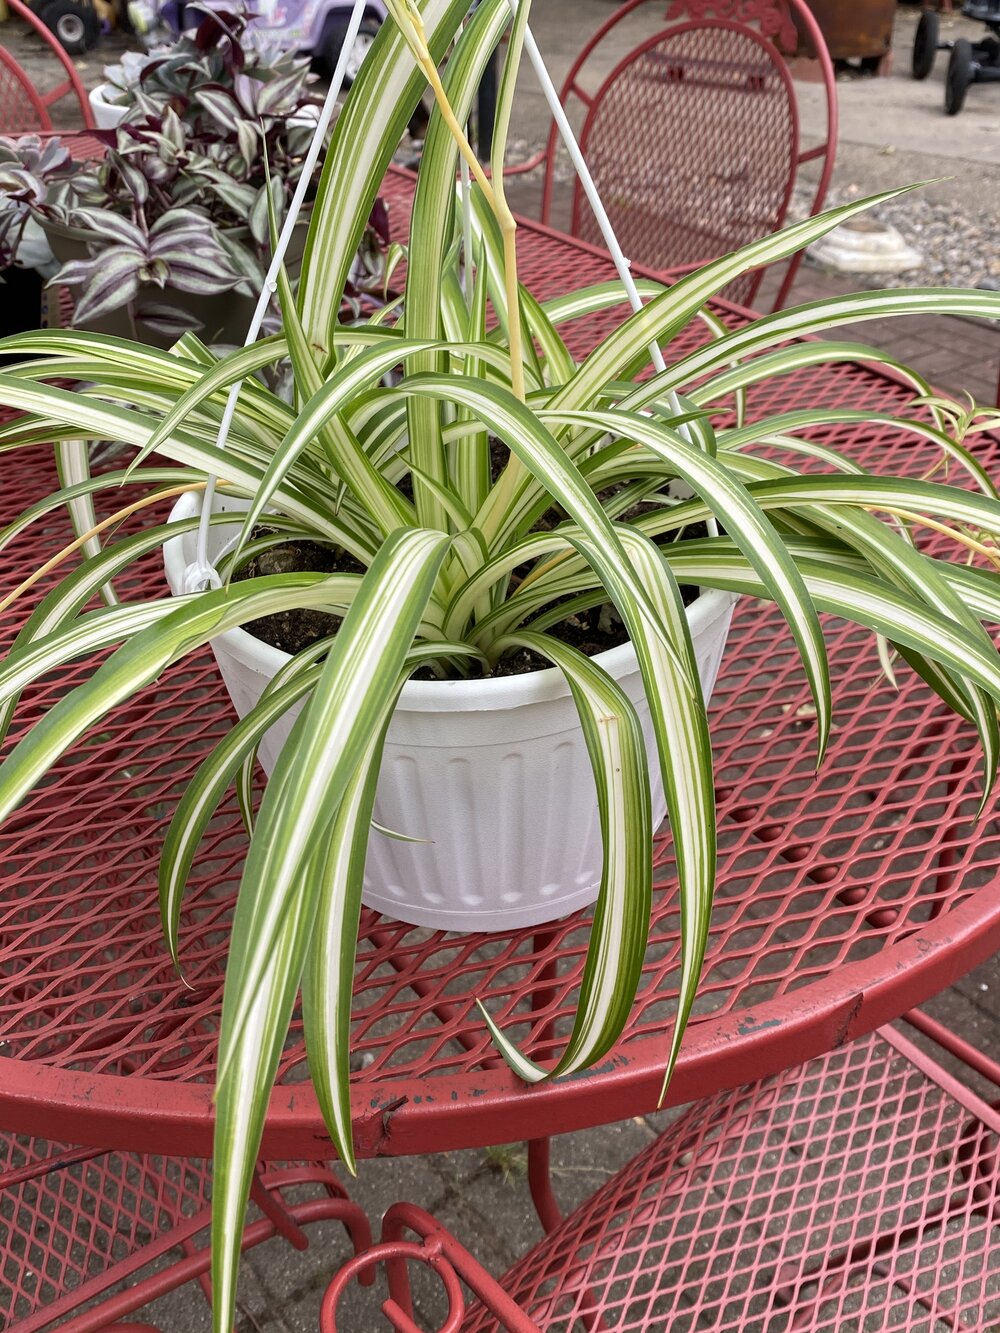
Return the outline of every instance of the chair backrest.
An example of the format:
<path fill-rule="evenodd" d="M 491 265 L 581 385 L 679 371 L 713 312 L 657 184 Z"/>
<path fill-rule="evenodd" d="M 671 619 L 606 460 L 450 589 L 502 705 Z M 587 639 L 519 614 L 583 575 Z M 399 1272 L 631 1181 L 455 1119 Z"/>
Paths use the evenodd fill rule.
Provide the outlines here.
<path fill-rule="evenodd" d="M 11 135 L 53 129 L 50 111 L 55 104 L 67 96 L 73 96 L 76 100 L 84 128 L 94 129 L 95 123 L 86 91 L 71 60 L 52 32 L 22 0 L 5 0 L 9 10 L 27 23 L 46 45 L 58 61 L 65 77 L 45 93 L 35 87 L 30 77 L 6 48 L 0 45 L 0 134 Z"/>
<path fill-rule="evenodd" d="M 583 104 L 581 146 L 623 248 L 631 259 L 658 270 L 673 269 L 714 258 L 781 226 L 788 213 L 799 167 L 810 159 L 820 161 L 820 178 L 811 193 L 810 212 L 819 211 L 829 182 L 836 138 L 836 92 L 833 68 L 815 20 L 800 0 L 669 0 L 664 22 L 619 59 L 594 91 L 593 66 L 600 68 L 622 40 L 621 25 L 640 9 L 665 0 L 628 0 L 602 25 L 577 57 L 563 86 L 560 98 L 572 118 L 574 100 Z M 826 133 L 821 143 L 802 150 L 795 90 L 785 56 L 795 54 L 799 31 L 817 56 L 826 96 Z M 572 190 L 570 230 L 580 238 L 600 244 L 600 233 L 578 181 Z M 558 133 L 554 125 L 547 144 L 541 221 L 550 221 L 560 162 Z M 748 274 L 724 294 L 747 304 L 755 296 L 762 274 Z M 783 280 L 775 306 L 784 303 L 798 260 Z"/>
<path fill-rule="evenodd" d="M 0 45 L 0 134 L 13 136 L 51 129 L 51 119 L 45 106 L 38 95 L 29 76 L 10 52 Z"/>

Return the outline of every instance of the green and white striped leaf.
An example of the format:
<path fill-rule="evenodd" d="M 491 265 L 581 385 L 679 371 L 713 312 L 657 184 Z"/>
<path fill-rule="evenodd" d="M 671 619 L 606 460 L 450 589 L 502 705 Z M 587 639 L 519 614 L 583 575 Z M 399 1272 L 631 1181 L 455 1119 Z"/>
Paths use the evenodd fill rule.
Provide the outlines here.
<path fill-rule="evenodd" d="M 376 727 L 352 775 L 334 819 L 328 842 L 329 850 L 323 870 L 316 920 L 303 981 L 303 1015 L 310 1074 L 331 1140 L 349 1172 L 355 1173 L 350 1096 L 350 1017 L 364 869 L 385 732 L 395 703 L 394 696 L 388 703 L 381 725 Z"/>
<path fill-rule="evenodd" d="M 426 83 L 401 35 L 392 23 L 385 23 L 360 69 L 335 124 L 311 214 L 299 286 L 299 308 L 308 342 L 329 353 L 333 347 L 332 331 L 363 229 L 386 171 Z M 467 0 L 426 0 L 419 8 L 433 58 L 439 62 L 452 42 L 468 9 Z"/>
<path fill-rule="evenodd" d="M 645 746 L 636 710 L 619 686 L 595 663 L 559 640 L 526 632 L 500 642 L 496 647 L 523 646 L 542 654 L 562 670 L 576 702 L 596 782 L 604 852 L 604 865 L 573 1030 L 563 1053 L 551 1071 L 539 1066 L 519 1052 L 480 1002 L 480 1007 L 496 1044 L 516 1074 L 529 1083 L 589 1066 L 613 1045 L 631 1010 L 640 978 L 649 924 L 652 871 L 651 799 Z"/>
<path fill-rule="evenodd" d="M 0 666 L 0 702 L 15 694 L 43 671 L 132 635 L 92 676 L 49 709 L 0 766 L 0 821 L 7 817 L 51 767 L 92 725 L 116 706 L 155 680 L 168 665 L 207 643 L 216 633 L 296 605 L 345 610 L 359 581 L 356 575 L 276 575 L 243 581 L 236 596 L 225 588 L 187 597 L 95 611 L 61 633 L 31 645 L 23 655 Z"/>
<path fill-rule="evenodd" d="M 317 832 L 330 826 L 358 760 L 395 691 L 398 677 L 429 602 L 450 541 L 444 534 L 421 529 L 399 530 L 386 540 L 360 584 L 356 584 L 351 603 L 308 703 L 296 721 L 265 792 L 241 882 L 252 887 L 244 896 L 254 904 L 247 922 L 246 946 L 238 973 L 230 973 L 225 999 L 231 1018 L 231 1042 L 220 1049 L 218 1078 L 223 1080 L 237 1047 L 272 945 L 295 892 L 299 875 L 312 853 Z"/>
<path fill-rule="evenodd" d="M 544 477 L 551 497 L 564 507 L 591 541 L 590 558 L 595 562 L 612 599 L 620 607 L 631 599 L 641 608 L 668 651 L 674 648 L 667 632 L 659 622 L 657 613 L 630 564 L 614 526 L 609 522 L 601 506 L 537 415 L 533 414 L 508 391 L 496 385 L 463 381 L 457 383 L 447 377 L 423 375 L 406 381 L 394 392 L 426 394 L 440 399 L 447 398 L 471 408 L 490 430 L 504 441 L 526 468 Z M 507 514 L 502 505 L 502 477 L 489 493 L 488 500 L 474 522 L 489 546 L 502 540 L 502 528 Z"/>
<path fill-rule="evenodd" d="M 442 295 L 446 257 L 454 232 L 455 188 L 459 148 L 436 105 L 430 117 L 415 192 L 409 239 L 409 254 L 420 256 L 419 262 L 408 265 L 404 306 L 407 336 L 417 341 L 440 339 Z M 510 18 L 506 0 L 485 0 L 472 14 L 451 55 L 441 82 L 460 125 L 467 121 L 487 63 Z M 407 399 L 407 427 L 412 457 L 421 474 L 439 483 L 447 480 L 447 462 L 442 437 L 439 405 L 429 398 L 417 397 Z M 432 495 L 417 480 L 413 488 L 419 522 L 447 530 L 447 518 Z M 417 351 L 407 360 L 407 374 L 440 373 L 446 369 L 441 351 Z"/>
<path fill-rule="evenodd" d="M 196 518 L 183 522 L 138 533 L 115 544 L 68 574 L 51 590 L 24 624 L 8 651 L 7 662 L 13 662 L 23 653 L 28 644 L 46 639 L 67 628 L 67 624 L 109 580 L 147 553 L 160 547 L 168 538 L 189 530 L 197 524 Z M 17 693 L 9 696 L 0 706 L 0 744 L 5 737 L 17 702 Z M 171 604 L 161 603 L 165 614 Z M 120 641 L 118 636 L 108 640 L 108 644 Z M 135 611 L 144 609 L 131 606 L 125 610 Z M 41 672 L 47 668 L 39 664 L 37 669 Z"/>
<path fill-rule="evenodd" d="M 621 533 L 634 565 L 655 599 L 662 619 L 670 628 L 689 670 L 681 676 L 670 656 L 662 651 L 655 634 L 631 632 L 652 717 L 677 866 L 681 915 L 681 975 L 678 991 L 678 1005 L 661 1090 L 661 1101 L 679 1054 L 681 1040 L 696 997 L 710 925 L 716 873 L 715 804 L 712 751 L 706 708 L 688 621 L 678 586 L 660 550 L 638 533 Z M 690 689 L 691 679 L 698 686 L 692 699 Z"/>
<path fill-rule="evenodd" d="M 319 851 L 302 870 L 300 890 L 286 912 L 273 941 L 246 1020 L 247 1036 L 236 1048 L 227 1079 L 217 1082 L 213 1155 L 213 1194 L 211 1243 L 212 1317 L 214 1333 L 228 1333 L 234 1324 L 236 1300 L 236 1282 L 245 1224 L 247 1202 L 273 1085 L 299 987 L 310 940 L 325 858 Z M 229 974 L 238 964 L 239 939 L 236 923 L 228 962 L 226 994 L 229 990 Z M 224 1003 L 220 1041 L 232 1044 L 231 1021 Z M 245 901 L 241 894 L 236 914 Z"/>
<path fill-rule="evenodd" d="M 694 384 L 708 373 L 784 343 L 846 324 L 893 316 L 916 315 L 949 315 L 1000 319 L 1000 294 L 970 289 L 929 289 L 879 290 L 829 298 L 763 316 L 717 340 L 705 344 L 637 387 L 620 405 L 624 408 L 635 409 L 671 390 Z M 810 364 L 811 350 L 804 350 L 802 365 Z M 653 310 L 653 302 L 645 310 Z"/>
<path fill-rule="evenodd" d="M 561 421 L 570 425 L 598 425 L 610 433 L 631 438 L 664 459 L 695 492 L 704 496 L 712 511 L 758 571 L 770 595 L 786 617 L 798 647 L 817 711 L 818 755 L 822 757 L 830 731 L 830 688 L 825 646 L 816 611 L 793 562 L 788 557 L 781 540 L 749 494 L 719 462 L 665 426 L 646 417 L 614 411 L 567 412 L 551 408 L 539 413 L 544 421 Z"/>

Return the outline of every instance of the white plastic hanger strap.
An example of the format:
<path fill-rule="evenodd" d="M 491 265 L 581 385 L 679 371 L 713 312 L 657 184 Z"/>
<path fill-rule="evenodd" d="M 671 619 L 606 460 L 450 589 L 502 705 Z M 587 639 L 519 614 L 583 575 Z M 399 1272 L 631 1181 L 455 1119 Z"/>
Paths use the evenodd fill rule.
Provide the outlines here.
<path fill-rule="evenodd" d="M 355 0 L 331 83 L 306 156 L 244 343 L 245 348 L 257 340 L 272 297 L 277 288 L 277 279 L 329 129 L 346 74 L 347 65 L 365 13 L 366 0 Z M 185 570 L 183 586 L 187 593 L 221 585 L 221 580 L 208 555 L 210 526 L 217 476 L 208 476 L 203 496 L 195 559 Z M 216 439 L 216 446 L 223 451 L 228 439 L 242 382 L 237 380 L 230 390 Z"/>

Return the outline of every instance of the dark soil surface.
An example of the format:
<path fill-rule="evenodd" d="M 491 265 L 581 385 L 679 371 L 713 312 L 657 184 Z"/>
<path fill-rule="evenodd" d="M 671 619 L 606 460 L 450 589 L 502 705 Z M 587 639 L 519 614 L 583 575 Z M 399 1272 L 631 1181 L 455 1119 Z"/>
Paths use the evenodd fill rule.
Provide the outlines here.
<path fill-rule="evenodd" d="M 274 547 L 253 558 L 234 575 L 234 582 L 264 575 L 301 572 L 339 573 L 364 573 L 364 567 L 342 549 L 306 540 L 291 540 Z M 245 629 L 259 639 L 292 655 L 337 631 L 342 618 L 334 614 L 303 608 L 295 608 L 246 623 Z M 612 604 L 604 604 L 574 613 L 546 631 L 589 657 L 627 642 L 628 632 Z M 495 677 L 525 674 L 550 667 L 552 663 L 529 649 L 514 649 L 503 655 L 490 674 Z M 681 592 L 686 606 L 698 596 L 698 588 L 682 587 Z M 703 524 L 684 531 L 683 537 L 694 538 L 706 535 Z M 436 679 L 435 674 L 426 666 L 414 673 L 414 679 Z M 257 527 L 253 537 L 265 536 L 268 529 Z M 544 522 L 537 526 L 548 528 L 555 523 Z M 563 516 L 554 514 L 556 522 Z"/>
<path fill-rule="evenodd" d="M 305 572 L 331 573 L 338 572 L 364 573 L 364 567 L 341 549 L 306 540 L 293 540 L 276 546 L 253 558 L 234 575 L 234 582 L 265 575 Z M 336 633 L 342 618 L 336 615 L 307 608 L 293 608 L 246 623 L 245 629 L 262 641 L 293 655 L 321 639 Z M 267 534 L 269 530 L 260 526 L 254 530 L 254 538 Z"/>

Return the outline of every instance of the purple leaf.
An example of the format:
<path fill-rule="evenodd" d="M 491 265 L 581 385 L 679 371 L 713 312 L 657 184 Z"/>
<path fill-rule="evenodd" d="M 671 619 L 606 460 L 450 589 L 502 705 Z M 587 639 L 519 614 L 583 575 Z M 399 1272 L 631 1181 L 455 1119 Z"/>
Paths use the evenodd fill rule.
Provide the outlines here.
<path fill-rule="evenodd" d="M 192 332 L 203 327 L 203 322 L 197 319 L 187 311 L 173 305 L 149 301 L 141 303 L 136 309 L 135 316 L 138 323 L 163 337 L 175 339 L 179 338 L 186 332 Z"/>
<path fill-rule="evenodd" d="M 238 132 L 241 122 L 238 108 L 231 94 L 226 91 L 211 89 L 200 89 L 195 93 L 196 99 L 215 120 L 230 132 Z"/>
<path fill-rule="evenodd" d="M 84 289 L 77 301 L 74 311 L 74 323 L 78 325 L 89 322 L 122 307 L 134 298 L 139 289 L 139 264 L 130 256 L 122 253 L 115 257 L 118 262 L 106 262 L 97 266 L 93 279 Z"/>
<path fill-rule="evenodd" d="M 109 240 L 145 252 L 147 245 L 147 239 L 142 229 L 133 222 L 110 211 L 100 211 L 88 209 L 75 210 L 74 218 L 87 228 L 95 232 L 95 241 Z"/>

